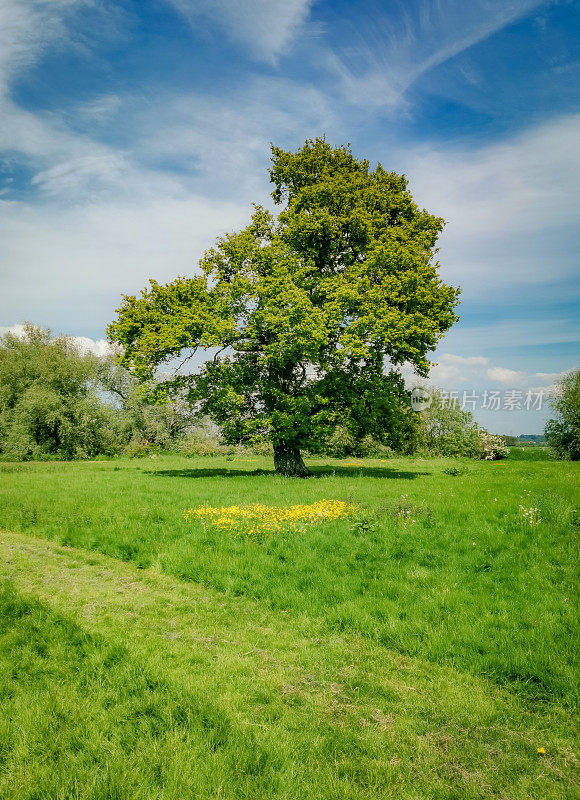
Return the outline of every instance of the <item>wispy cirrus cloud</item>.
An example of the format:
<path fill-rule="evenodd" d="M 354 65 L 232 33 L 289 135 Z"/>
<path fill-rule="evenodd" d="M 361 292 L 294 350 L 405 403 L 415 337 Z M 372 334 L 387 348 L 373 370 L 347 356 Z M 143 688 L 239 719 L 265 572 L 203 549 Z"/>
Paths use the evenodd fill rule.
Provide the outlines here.
<path fill-rule="evenodd" d="M 53 108 L 49 112 L 29 110 L 12 98 L 12 87 L 45 53 L 78 46 L 74 43 L 86 35 L 76 31 L 82 20 L 78 12 L 93 5 L 92 0 L 7 0 L 0 8 L 0 148 L 6 163 L 24 164 L 31 174 L 30 187 L 38 192 L 38 199 L 52 197 L 77 203 L 81 197 L 91 201 L 107 195 L 178 194 L 208 190 L 214 195 L 231 190 L 247 198 L 252 189 L 264 189 L 265 164 L 270 140 L 298 141 L 332 128 L 329 102 L 318 89 L 278 77 L 254 77 L 241 89 L 214 94 L 191 91 L 169 91 L 153 99 L 144 94 L 101 93 L 63 108 Z M 234 34 L 244 37 L 263 55 L 274 56 L 285 48 L 308 14 L 310 0 L 292 0 L 286 3 L 257 0 L 244 4 L 227 1 L 178 0 L 183 13 L 202 28 L 207 27 L 209 18 Z M 131 143 L 130 148 L 114 145 L 95 135 L 101 122 L 122 117 L 123 131 Z"/>
<path fill-rule="evenodd" d="M 95 123 L 110 119 L 122 108 L 123 102 L 121 96 L 114 94 L 102 94 L 72 109 L 72 113 L 90 122 Z"/>
<path fill-rule="evenodd" d="M 419 203 L 446 220 L 447 225 L 441 238 L 440 258 L 447 279 L 461 284 L 468 296 L 482 298 L 491 296 L 507 289 L 574 279 L 577 275 L 576 253 L 580 244 L 580 236 L 577 223 L 580 213 L 578 195 L 580 184 L 580 113 L 558 117 L 498 142 L 476 146 L 436 146 L 418 145 L 400 152 L 400 159 L 410 179 L 413 192 Z"/>
<path fill-rule="evenodd" d="M 230 41 L 243 46 L 257 59 L 274 62 L 278 56 L 285 52 L 307 18 L 312 4 L 312 0 L 246 0 L 242 2 L 238 0 L 166 0 L 195 28 L 208 21 L 224 33 Z"/>
<path fill-rule="evenodd" d="M 327 66 L 339 81 L 345 96 L 351 103 L 368 107 L 399 109 L 405 105 L 405 94 L 421 76 L 468 49 L 545 4 L 545 0 L 427 0 L 423 2 L 406 1 L 390 4 L 388 9 L 376 0 L 370 0 L 365 5 L 365 13 L 361 14 L 358 5 L 356 19 L 348 18 L 349 34 L 344 37 L 348 44 L 332 49 L 327 55 Z"/>
<path fill-rule="evenodd" d="M 0 93 L 5 94 L 8 86 L 15 74 L 32 65 L 47 48 L 57 46 L 59 42 L 68 41 L 66 22 L 68 17 L 83 5 L 87 6 L 91 0 L 51 0 L 51 2 L 40 2 L 33 0 L 4 0 L 0 6 Z"/>
<path fill-rule="evenodd" d="M 306 137 L 314 137 L 323 132 L 340 136 L 342 125 L 329 100 L 318 88 L 275 77 L 263 76 L 250 80 L 244 88 L 214 96 L 194 92 L 169 95 L 156 110 L 146 108 L 136 114 L 134 122 L 136 130 L 135 151 L 144 163 L 157 165 L 181 163 L 183 170 L 195 175 L 196 185 L 212 196 L 220 193 L 243 198 L 248 202 L 266 199 L 269 191 L 267 170 L 271 142 L 286 147 L 300 146 Z"/>
<path fill-rule="evenodd" d="M 0 6 L 0 131 L 0 148 L 6 163 L 22 160 L 35 175 L 32 180 L 32 185 L 48 191 L 59 181 L 70 184 L 74 174 L 81 174 L 95 186 L 106 180 L 106 176 L 122 169 L 126 157 L 115 149 L 72 130 L 67 124 L 66 115 L 29 110 L 13 100 L 13 86 L 46 53 L 77 46 L 72 32 L 79 10 L 93 8 L 92 0 L 51 0 L 45 3 L 34 0 L 5 0 Z"/>

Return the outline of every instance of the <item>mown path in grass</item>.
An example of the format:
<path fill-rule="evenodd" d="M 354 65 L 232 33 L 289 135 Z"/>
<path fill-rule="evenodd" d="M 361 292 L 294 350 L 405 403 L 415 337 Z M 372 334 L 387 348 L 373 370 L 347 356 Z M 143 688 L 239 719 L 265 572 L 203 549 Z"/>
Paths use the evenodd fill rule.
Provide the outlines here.
<path fill-rule="evenodd" d="M 95 551 L 223 592 L 257 600 L 275 612 L 286 611 L 326 620 L 327 632 L 363 635 L 392 650 L 469 671 L 535 699 L 572 704 L 578 699 L 578 530 L 580 502 L 580 463 L 507 461 L 503 462 L 407 458 L 346 463 L 331 459 L 307 461 L 316 478 L 296 482 L 273 475 L 271 460 L 259 457 L 190 459 L 164 454 L 155 459 L 131 460 L 122 458 L 100 462 L 0 464 L 0 527 Z M 185 523 L 182 510 L 200 505 L 225 506 L 255 503 L 277 506 L 318 502 L 322 499 L 355 502 L 376 514 L 376 524 L 363 531 L 353 528 L 351 520 L 339 520 L 298 533 L 257 541 L 203 525 L 198 519 Z M 536 510 L 539 525 L 531 525 L 519 508 Z M 409 524 L 400 524 L 399 509 L 412 511 Z"/>
<path fill-rule="evenodd" d="M 14 665 L 0 673 L 4 712 L 0 733 L 0 796 L 13 800 L 44 798 L 195 798 L 266 797 L 289 798 L 484 798 L 575 798 L 574 720 L 568 711 L 555 704 L 531 704 L 486 680 L 393 652 L 365 637 L 329 632 L 323 620 L 291 612 L 276 612 L 261 603 L 169 577 L 152 569 L 144 570 L 97 553 L 61 546 L 21 534 L 0 533 L 0 576 L 14 585 L 22 596 L 42 603 L 13 614 L 13 628 L 34 617 L 38 628 L 52 629 L 65 657 L 55 661 L 49 633 L 31 657 L 30 630 L 15 643 L 6 625 L 2 627 Z M 111 669 L 140 710 L 135 720 L 127 711 L 122 697 L 101 695 Z M 114 651 L 108 662 L 86 655 L 86 637 L 98 636 Z M 53 723 L 55 686 L 69 692 L 76 716 L 70 719 L 61 706 Z M 74 747 L 55 748 L 49 745 L 68 726 L 75 726 Z M 126 764 L 117 726 L 127 728 Z M 29 783 L 31 768 L 38 781 L 49 788 L 44 794 Z M 42 693 L 34 692 L 40 675 L 47 684 Z M 59 791 L 60 774 L 70 782 Z M 84 641 L 82 658 L 73 653 Z M 93 717 L 110 714 L 96 725 Z"/>

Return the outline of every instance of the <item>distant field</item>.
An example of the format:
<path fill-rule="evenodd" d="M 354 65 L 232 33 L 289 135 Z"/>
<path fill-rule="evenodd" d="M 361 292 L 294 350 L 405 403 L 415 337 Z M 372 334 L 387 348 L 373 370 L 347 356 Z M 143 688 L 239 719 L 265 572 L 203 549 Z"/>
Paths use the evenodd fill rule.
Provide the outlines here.
<path fill-rule="evenodd" d="M 267 458 L 187 459 L 175 456 L 103 462 L 0 464 L 0 528 L 25 535 L 0 535 L 4 575 L 14 588 L 3 594 L 2 618 L 10 621 L 0 642 L 0 688 L 10 709 L 0 726 L 0 796 L 17 799 L 39 797 L 221 797 L 565 798 L 578 796 L 574 776 L 575 714 L 578 679 L 578 538 L 580 518 L 580 463 L 553 462 L 542 448 L 515 448 L 505 463 L 445 459 L 309 460 L 313 480 L 289 480 L 274 476 Z M 324 500 L 344 500 L 363 508 L 358 517 L 267 537 L 241 536 L 183 519 L 183 510 L 197 505 L 228 506 L 255 503 L 278 507 Z M 123 738 L 143 745 L 127 762 L 122 758 Z M 47 787 L 35 795 L 31 784 Z"/>
<path fill-rule="evenodd" d="M 521 461 L 550 461 L 554 460 L 550 450 L 547 446 L 530 445 L 526 446 L 515 446 L 510 448 L 510 454 L 509 458 L 512 463 L 514 460 Z"/>

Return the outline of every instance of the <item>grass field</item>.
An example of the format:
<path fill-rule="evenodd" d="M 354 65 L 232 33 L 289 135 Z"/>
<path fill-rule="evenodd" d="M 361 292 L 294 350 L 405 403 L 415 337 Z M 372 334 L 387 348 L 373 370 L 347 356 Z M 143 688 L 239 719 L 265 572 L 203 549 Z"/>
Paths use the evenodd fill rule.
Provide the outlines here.
<path fill-rule="evenodd" d="M 0 542 L 2 569 L 0 656 L 0 797 L 12 798 L 374 798 L 577 798 L 577 584 L 580 464 L 556 462 L 518 448 L 506 462 L 406 459 L 307 462 L 316 477 L 305 482 L 273 476 L 269 460 L 256 457 L 199 460 L 168 456 L 152 459 L 70 463 L 0 464 Z M 200 505 L 229 506 L 256 503 L 279 507 L 325 500 L 344 500 L 363 509 L 354 517 L 266 537 L 234 534 L 182 518 L 184 509 Z"/>

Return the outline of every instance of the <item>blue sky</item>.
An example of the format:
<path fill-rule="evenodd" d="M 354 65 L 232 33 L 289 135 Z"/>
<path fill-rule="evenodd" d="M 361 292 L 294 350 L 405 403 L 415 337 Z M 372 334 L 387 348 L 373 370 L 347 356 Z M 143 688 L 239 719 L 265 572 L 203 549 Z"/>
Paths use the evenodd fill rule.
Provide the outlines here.
<path fill-rule="evenodd" d="M 449 390 L 523 391 L 548 387 L 559 373 L 579 365 L 580 7 L 578 0 L 404 0 L 387 2 L 344 0 L 109 0 L 5 0 L 0 7 L 0 326 L 8 328 L 27 320 L 73 335 L 99 341 L 122 293 L 136 293 L 151 276 L 161 281 L 192 272 L 200 255 L 220 233 L 244 226 L 254 202 L 268 203 L 269 141 L 293 150 L 308 137 L 325 134 L 332 143 L 350 142 L 355 153 L 407 174 L 417 202 L 448 220 L 439 247 L 443 278 L 462 287 L 461 320 L 439 346 L 432 380 Z M 491 430 L 518 433 L 541 432 L 544 411 L 475 412 Z"/>

